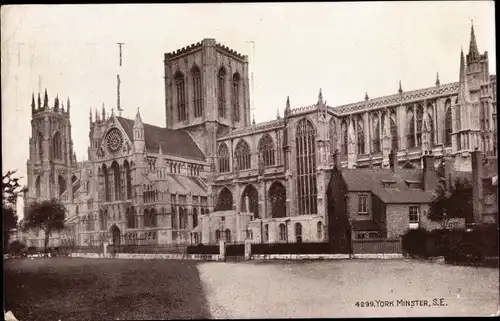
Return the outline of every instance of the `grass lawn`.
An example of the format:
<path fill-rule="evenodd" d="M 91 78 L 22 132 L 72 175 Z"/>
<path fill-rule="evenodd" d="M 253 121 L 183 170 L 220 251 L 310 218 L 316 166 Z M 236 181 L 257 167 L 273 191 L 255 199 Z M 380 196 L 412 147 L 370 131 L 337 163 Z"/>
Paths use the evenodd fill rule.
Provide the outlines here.
<path fill-rule="evenodd" d="M 34 320 L 94 320 L 197 319 L 210 317 L 195 261 L 98 259 L 59 258 L 5 261 L 5 311 L 11 310 L 18 319 L 23 321 Z"/>

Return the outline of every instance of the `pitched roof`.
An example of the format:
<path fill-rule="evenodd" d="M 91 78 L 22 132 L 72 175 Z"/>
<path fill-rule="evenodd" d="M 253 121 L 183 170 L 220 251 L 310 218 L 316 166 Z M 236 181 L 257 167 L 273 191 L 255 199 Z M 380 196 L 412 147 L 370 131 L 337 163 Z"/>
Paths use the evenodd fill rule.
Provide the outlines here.
<path fill-rule="evenodd" d="M 433 191 L 425 191 L 419 188 L 412 188 L 405 182 L 422 182 L 423 170 L 415 169 L 402 169 L 398 168 L 395 172 L 390 169 L 370 169 L 362 168 L 360 169 L 342 169 L 342 175 L 347 185 L 349 192 L 361 191 L 370 192 L 379 197 L 385 203 L 401 204 L 412 203 L 428 203 L 432 198 Z"/>
<path fill-rule="evenodd" d="M 144 123 L 145 146 L 148 152 L 157 153 L 159 149 L 158 148 L 161 144 L 162 154 L 204 161 L 205 157 L 204 155 L 187 131 L 181 129 L 177 130 L 173 130 Z M 133 132 L 134 120 L 121 117 L 116 117 L 127 134 L 130 140 L 133 141 Z"/>

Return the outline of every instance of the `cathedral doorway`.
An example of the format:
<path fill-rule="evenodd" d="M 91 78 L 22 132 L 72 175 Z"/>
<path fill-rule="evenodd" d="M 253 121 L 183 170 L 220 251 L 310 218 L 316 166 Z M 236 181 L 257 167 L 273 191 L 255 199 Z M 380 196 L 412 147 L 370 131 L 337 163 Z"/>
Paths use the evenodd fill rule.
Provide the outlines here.
<path fill-rule="evenodd" d="M 110 230 L 111 232 L 112 238 L 112 242 L 113 246 L 118 246 L 120 245 L 121 237 L 121 233 L 119 228 L 115 225 L 113 225 Z"/>
<path fill-rule="evenodd" d="M 219 194 L 219 196 L 217 202 L 216 211 L 228 211 L 233 209 L 233 196 L 231 192 L 228 188 L 224 187 Z"/>
<path fill-rule="evenodd" d="M 271 186 L 269 191 L 269 195 L 271 204 L 271 214 L 273 218 L 286 217 L 286 190 L 284 186 L 279 182 L 274 182 Z"/>
<path fill-rule="evenodd" d="M 259 207 L 258 192 L 256 188 L 251 184 L 250 184 L 245 187 L 241 197 L 240 211 L 243 212 L 250 212 L 254 214 L 254 218 L 259 218 Z"/>

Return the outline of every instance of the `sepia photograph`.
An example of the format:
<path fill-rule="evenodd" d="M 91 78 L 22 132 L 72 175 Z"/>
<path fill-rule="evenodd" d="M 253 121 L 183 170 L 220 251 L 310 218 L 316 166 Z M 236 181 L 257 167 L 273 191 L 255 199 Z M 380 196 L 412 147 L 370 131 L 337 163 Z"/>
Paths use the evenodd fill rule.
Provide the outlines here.
<path fill-rule="evenodd" d="M 136 320 L 500 316 L 497 111 L 495 1 L 374 1 L 370 2 L 5 5 L 1 7 L 1 63 L 2 193 L 4 319 L 9 321 Z"/>

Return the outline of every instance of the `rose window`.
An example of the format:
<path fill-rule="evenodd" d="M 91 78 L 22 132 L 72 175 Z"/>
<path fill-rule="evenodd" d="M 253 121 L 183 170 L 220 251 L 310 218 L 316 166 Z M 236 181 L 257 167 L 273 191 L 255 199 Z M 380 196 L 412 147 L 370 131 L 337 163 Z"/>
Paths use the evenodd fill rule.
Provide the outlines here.
<path fill-rule="evenodd" d="M 106 138 L 107 146 L 108 150 L 112 152 L 117 152 L 115 151 L 119 150 L 123 143 L 123 138 L 120 131 L 116 128 L 114 128 L 109 131 Z"/>

